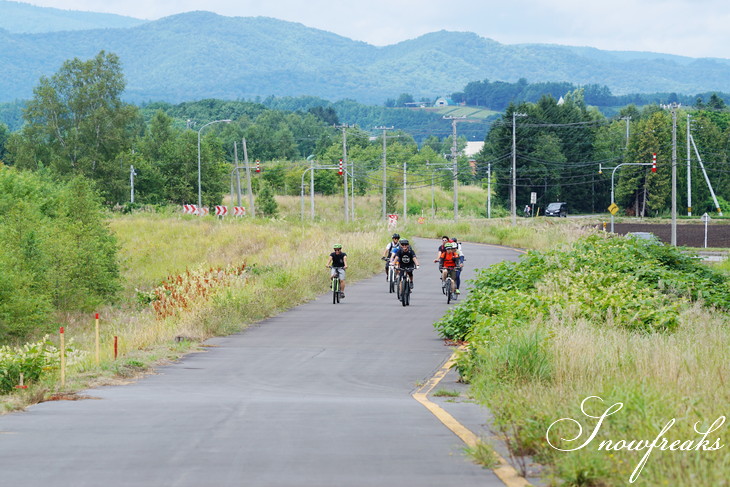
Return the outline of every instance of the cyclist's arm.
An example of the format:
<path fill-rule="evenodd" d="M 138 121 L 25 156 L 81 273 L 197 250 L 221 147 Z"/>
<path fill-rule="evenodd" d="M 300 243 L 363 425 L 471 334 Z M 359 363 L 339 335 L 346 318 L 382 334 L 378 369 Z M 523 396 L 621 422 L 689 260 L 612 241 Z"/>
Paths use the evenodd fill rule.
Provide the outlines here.
<path fill-rule="evenodd" d="M 326 266 L 326 267 L 330 267 L 332 264 L 333 259 L 331 255 L 330 256 L 328 260 L 328 262 Z"/>
<path fill-rule="evenodd" d="M 347 257 L 346 254 L 343 258 L 343 263 L 344 267 L 342 268 L 347 268 Z"/>

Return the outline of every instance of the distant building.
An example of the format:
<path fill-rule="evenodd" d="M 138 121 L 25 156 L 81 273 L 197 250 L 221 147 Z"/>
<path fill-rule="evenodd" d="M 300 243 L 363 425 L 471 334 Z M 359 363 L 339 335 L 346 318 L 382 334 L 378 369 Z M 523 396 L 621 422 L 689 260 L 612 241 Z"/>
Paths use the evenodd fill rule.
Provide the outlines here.
<path fill-rule="evenodd" d="M 440 97 L 435 101 L 434 106 L 435 107 L 450 106 L 456 105 L 455 104 L 453 100 L 448 98 Z"/>
<path fill-rule="evenodd" d="M 474 156 L 480 152 L 484 145 L 484 141 L 478 142 L 480 141 L 468 141 L 466 146 L 464 150 L 464 154 L 470 157 Z"/>

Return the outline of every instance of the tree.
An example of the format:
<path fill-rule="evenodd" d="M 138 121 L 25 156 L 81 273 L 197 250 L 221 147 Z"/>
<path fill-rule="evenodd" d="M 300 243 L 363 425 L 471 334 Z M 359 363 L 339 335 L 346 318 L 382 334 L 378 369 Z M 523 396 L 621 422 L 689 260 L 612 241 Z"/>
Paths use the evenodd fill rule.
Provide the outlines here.
<path fill-rule="evenodd" d="M 402 93 L 397 99 L 395 103 L 396 108 L 397 107 L 406 107 L 408 103 L 413 103 L 414 99 L 412 95 L 406 93 Z"/>
<path fill-rule="evenodd" d="M 9 138 L 10 134 L 8 127 L 4 123 L 0 123 L 0 163 L 4 162 L 6 158 L 6 145 Z"/>
<path fill-rule="evenodd" d="M 28 103 L 24 116 L 25 123 L 20 146 L 15 146 L 14 160 L 19 167 L 35 169 L 44 166 L 50 167 L 57 173 L 64 176 L 83 175 L 99 183 L 106 201 L 120 201 L 124 198 L 119 189 L 126 186 L 123 182 L 128 176 L 128 169 L 115 164 L 118 154 L 128 149 L 132 139 L 131 128 L 137 116 L 136 107 L 123 103 L 120 97 L 126 86 L 118 56 L 102 51 L 95 57 L 87 62 L 76 58 L 65 62 L 57 73 L 49 78 L 43 76 L 34 91 L 34 97 Z"/>
<path fill-rule="evenodd" d="M 278 205 L 274 197 L 273 189 L 265 182 L 261 182 L 259 192 L 256 199 L 256 209 L 261 215 L 269 217 L 275 217 L 278 213 Z"/>

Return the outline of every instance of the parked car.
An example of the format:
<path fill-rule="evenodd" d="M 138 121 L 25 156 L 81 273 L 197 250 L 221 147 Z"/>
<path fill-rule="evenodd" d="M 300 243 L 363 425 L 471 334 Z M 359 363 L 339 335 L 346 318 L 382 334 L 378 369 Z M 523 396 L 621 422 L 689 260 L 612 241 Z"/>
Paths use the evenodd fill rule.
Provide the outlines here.
<path fill-rule="evenodd" d="M 563 217 L 567 217 L 567 203 L 563 202 L 553 202 L 548 205 L 545 210 L 545 216 Z"/>

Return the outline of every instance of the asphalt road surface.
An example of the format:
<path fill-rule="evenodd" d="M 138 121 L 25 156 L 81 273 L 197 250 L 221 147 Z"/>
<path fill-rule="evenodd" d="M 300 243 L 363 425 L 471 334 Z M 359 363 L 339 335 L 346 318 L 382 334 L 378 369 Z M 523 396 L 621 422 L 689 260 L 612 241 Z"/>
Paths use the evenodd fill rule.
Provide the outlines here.
<path fill-rule="evenodd" d="M 410 395 L 418 385 L 431 377 L 454 351 L 440 340 L 431 325 L 449 308 L 440 290 L 436 265 L 432 263 L 439 242 L 416 239 L 416 249 L 422 265 L 415 275 L 415 287 L 410 307 L 403 307 L 387 290 L 384 275 L 347 286 L 347 296 L 340 305 L 333 305 L 328 294 L 229 337 L 213 339 L 206 352 L 195 353 L 132 384 L 82 391 L 98 399 L 46 402 L 0 418 L 0 487 L 162 486 L 335 486 L 503 486 L 492 472 L 472 463 L 463 453 L 464 443 Z M 474 270 L 505 259 L 516 260 L 520 254 L 515 250 L 466 243 L 466 280 Z"/>

